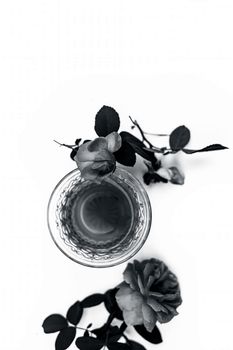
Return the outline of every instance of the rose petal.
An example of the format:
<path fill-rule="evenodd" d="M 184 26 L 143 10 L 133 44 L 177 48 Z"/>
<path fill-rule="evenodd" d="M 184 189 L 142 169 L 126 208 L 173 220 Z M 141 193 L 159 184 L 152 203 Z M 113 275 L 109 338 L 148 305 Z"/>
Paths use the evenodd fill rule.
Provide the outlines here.
<path fill-rule="evenodd" d="M 141 278 L 138 274 L 137 278 L 138 276 L 138 284 L 140 291 L 140 292 L 143 296 L 145 293 L 145 289 L 142 282 Z"/>
<path fill-rule="evenodd" d="M 157 292 L 153 292 L 149 291 L 149 296 L 154 297 L 157 299 L 155 300 L 162 301 L 164 298 L 164 294 Z"/>
<path fill-rule="evenodd" d="M 124 278 L 125 281 L 129 284 L 132 289 L 139 291 L 138 283 L 137 282 L 136 273 L 134 267 L 135 266 L 131 263 L 129 263 L 126 268 L 123 274 Z"/>
<path fill-rule="evenodd" d="M 169 271 L 167 267 L 164 263 L 161 263 L 160 274 L 160 278 L 159 276 L 158 282 L 162 282 L 164 280 L 168 277 Z"/>
<path fill-rule="evenodd" d="M 97 162 L 92 162 L 92 166 L 91 166 L 93 170 L 96 170 L 102 168 L 105 162 L 106 161 L 95 161 Z"/>
<path fill-rule="evenodd" d="M 163 168 L 161 167 L 156 173 L 160 176 L 168 180 L 169 181 L 170 181 L 172 177 L 172 173 L 169 169 L 165 168 Z"/>
<path fill-rule="evenodd" d="M 174 316 L 178 315 L 178 313 L 175 308 L 167 304 L 164 304 L 164 305 L 168 311 L 172 313 Z"/>
<path fill-rule="evenodd" d="M 168 276 L 163 282 L 163 286 L 164 290 L 168 290 L 172 291 L 172 290 L 176 291 L 178 287 L 178 282 L 170 279 Z"/>
<path fill-rule="evenodd" d="M 99 177 L 99 173 L 98 170 L 94 169 L 92 169 L 92 164 L 88 166 L 84 167 L 82 168 L 84 169 L 80 169 L 81 164 L 89 163 L 87 162 L 82 162 L 84 163 L 79 163 L 79 165 L 78 166 L 81 171 L 82 177 L 87 180 L 94 180 L 98 178 Z"/>
<path fill-rule="evenodd" d="M 171 302 L 173 307 L 175 308 L 181 305 L 182 303 L 182 299 L 180 295 L 177 297 L 177 300 L 174 300 Z"/>
<path fill-rule="evenodd" d="M 151 307 L 144 303 L 142 306 L 142 310 L 143 318 L 144 325 L 148 332 L 151 332 L 153 329 L 155 325 L 157 320 L 156 315 L 156 314 Z"/>
<path fill-rule="evenodd" d="M 155 298 L 150 297 L 147 299 L 147 303 L 155 312 L 159 312 L 162 311 L 166 313 L 167 313 L 167 311 L 165 307 L 164 307 L 159 303 L 155 300 Z"/>
<path fill-rule="evenodd" d="M 148 262 L 148 264 L 147 262 L 143 270 L 144 278 L 147 280 L 150 275 L 154 272 L 154 265 Z"/>
<path fill-rule="evenodd" d="M 127 325 L 133 325 L 142 324 L 143 320 L 142 315 L 142 307 L 143 299 L 139 292 L 133 290 L 125 283 L 124 283 L 116 294 L 116 300 L 120 308 L 123 312 L 123 316 L 125 321 Z"/>
<path fill-rule="evenodd" d="M 161 323 L 166 323 L 170 321 L 174 316 L 173 314 L 169 313 L 158 312 L 157 315 L 158 321 Z"/>
<path fill-rule="evenodd" d="M 118 133 L 114 131 L 105 137 L 105 138 L 107 142 L 107 147 L 109 151 L 113 153 L 120 149 L 121 145 L 122 145 L 122 141 L 121 137 Z"/>
<path fill-rule="evenodd" d="M 122 286 L 116 294 L 116 300 L 118 304 L 122 311 L 125 310 L 130 310 L 138 308 L 136 307 L 141 307 L 143 301 L 143 297 L 141 296 L 139 292 L 133 290 L 128 286 L 127 285 L 125 286 L 126 285 Z"/>
<path fill-rule="evenodd" d="M 134 292 L 127 283 L 123 282 L 119 285 L 119 289 L 116 294 L 116 299 L 126 296 L 129 294 L 133 293 Z"/>
<path fill-rule="evenodd" d="M 104 137 L 100 137 L 98 138 L 97 138 L 90 142 L 88 142 L 88 146 L 87 147 L 90 152 L 98 152 L 100 151 L 108 148 L 108 144 L 106 139 Z"/>
<path fill-rule="evenodd" d="M 96 155 L 95 156 L 93 161 L 106 161 L 115 162 L 115 158 L 112 153 L 107 150 L 108 149 L 104 149 L 98 152 L 92 152 Z"/>
<path fill-rule="evenodd" d="M 179 293 L 170 294 L 166 293 L 164 297 L 164 300 L 167 301 L 171 301 L 176 300 L 179 294 Z"/>
<path fill-rule="evenodd" d="M 171 172 L 171 183 L 181 185 L 185 184 L 184 183 L 184 179 L 185 179 L 183 174 L 180 171 L 180 170 L 175 167 L 170 167 L 169 169 Z"/>
<path fill-rule="evenodd" d="M 143 268 L 144 268 L 141 263 L 136 260 L 134 260 L 134 263 L 135 273 L 140 275 L 141 280 L 144 286 L 144 281 Z"/>
<path fill-rule="evenodd" d="M 139 308 L 135 308 L 131 310 L 124 310 L 123 313 L 123 317 L 126 324 L 130 326 L 131 325 L 138 325 L 143 324 L 143 320 L 142 309 L 141 307 Z"/>
<path fill-rule="evenodd" d="M 156 276 L 150 275 L 146 284 L 146 287 L 149 292 L 149 290 L 150 288 L 154 282 L 156 278 Z"/>
<path fill-rule="evenodd" d="M 74 158 L 77 163 L 81 162 L 92 161 L 95 159 L 95 152 L 91 152 L 88 150 L 88 146 L 90 143 L 91 142 L 86 142 L 86 143 L 81 145 L 78 150 Z"/>
<path fill-rule="evenodd" d="M 80 171 L 83 172 L 84 169 L 90 167 L 90 169 L 93 163 L 93 161 L 79 162 L 76 161 L 76 163 Z"/>

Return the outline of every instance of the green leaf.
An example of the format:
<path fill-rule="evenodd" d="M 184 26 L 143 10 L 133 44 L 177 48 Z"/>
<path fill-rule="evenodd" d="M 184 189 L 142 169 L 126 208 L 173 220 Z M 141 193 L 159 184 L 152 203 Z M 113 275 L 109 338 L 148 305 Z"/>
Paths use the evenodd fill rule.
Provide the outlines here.
<path fill-rule="evenodd" d="M 108 342 L 114 342 L 118 341 L 121 337 L 123 332 L 116 326 L 109 326 L 107 323 L 102 326 L 102 327 L 92 330 L 92 333 L 96 335 L 97 338 L 101 341 L 105 341 L 106 337 L 107 333 L 108 335 Z"/>
<path fill-rule="evenodd" d="M 77 347 L 81 350 L 99 350 L 103 347 L 104 343 L 95 338 L 91 337 L 81 337 L 77 338 L 75 343 Z"/>
<path fill-rule="evenodd" d="M 153 164 L 157 162 L 157 157 L 156 159 L 155 154 L 150 151 L 147 150 L 146 147 L 143 142 L 133 135 L 131 133 L 123 131 L 120 134 L 123 143 L 125 142 L 129 144 L 133 149 L 135 152 L 136 153 L 145 159 L 153 163 Z"/>
<path fill-rule="evenodd" d="M 83 308 L 87 308 L 96 306 L 102 303 L 103 301 L 104 303 L 105 298 L 104 294 L 97 293 L 92 295 L 91 295 L 85 298 L 81 303 Z"/>
<path fill-rule="evenodd" d="M 210 145 L 201 149 L 195 150 L 187 149 L 183 149 L 183 152 L 187 154 L 191 154 L 200 152 L 204 152 L 220 150 L 228 149 L 228 147 L 223 146 L 220 144 L 214 144 Z"/>
<path fill-rule="evenodd" d="M 149 185 L 151 183 L 157 183 L 161 182 L 164 183 L 168 183 L 168 180 L 162 177 L 158 174 L 155 171 L 154 173 L 150 172 L 146 172 L 143 176 L 144 183 L 147 185 Z"/>
<path fill-rule="evenodd" d="M 117 162 L 123 165 L 128 166 L 134 166 L 136 162 L 136 157 L 135 152 L 131 145 L 127 142 L 122 140 L 122 145 L 120 149 L 114 153 L 115 158 Z"/>
<path fill-rule="evenodd" d="M 80 138 L 79 138 L 75 140 L 75 143 L 78 147 L 82 139 Z"/>
<path fill-rule="evenodd" d="M 45 333 L 52 333 L 60 331 L 68 326 L 67 320 L 61 315 L 59 314 L 52 314 L 45 319 L 42 325 L 43 328 Z"/>
<path fill-rule="evenodd" d="M 151 343 L 156 344 L 158 344 L 162 342 L 162 337 L 160 332 L 157 326 L 156 325 L 152 331 L 153 332 L 148 332 L 144 326 L 142 325 L 136 325 L 138 326 L 134 326 L 135 330 L 146 340 Z"/>
<path fill-rule="evenodd" d="M 64 350 L 68 348 L 72 343 L 76 335 L 76 328 L 74 327 L 70 327 L 63 329 L 58 335 L 55 344 L 55 349 L 58 350 Z"/>
<path fill-rule="evenodd" d="M 78 324 L 83 314 L 83 307 L 80 301 L 78 301 L 72 305 L 68 310 L 67 312 L 67 316 L 66 316 L 68 320 L 71 324 L 76 325 Z"/>
<path fill-rule="evenodd" d="M 183 125 L 184 126 L 180 126 L 173 130 L 171 134 L 170 135 L 169 141 L 170 147 L 172 150 L 177 152 L 178 151 L 184 148 L 188 143 L 190 139 L 190 130 L 186 127 Z"/>
<path fill-rule="evenodd" d="M 118 131 L 118 130 L 120 126 L 120 121 L 118 113 L 111 107 L 107 106 L 103 106 L 98 112 L 96 115 L 95 122 L 95 130 L 98 136 L 106 136 L 112 132 L 114 131 Z"/>

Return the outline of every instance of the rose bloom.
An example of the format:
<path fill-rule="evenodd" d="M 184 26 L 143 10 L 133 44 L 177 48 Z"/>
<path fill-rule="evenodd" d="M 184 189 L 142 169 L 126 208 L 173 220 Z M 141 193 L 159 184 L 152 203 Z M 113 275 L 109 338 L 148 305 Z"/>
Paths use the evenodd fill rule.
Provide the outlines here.
<path fill-rule="evenodd" d="M 121 146 L 121 136 L 116 132 L 111 132 L 108 136 L 104 137 L 99 137 L 91 141 L 85 143 L 80 146 L 74 158 L 80 171 L 83 178 L 91 180 L 98 178 L 101 178 L 111 173 L 115 170 L 116 165 L 116 161 L 113 152 L 116 152 Z"/>
<path fill-rule="evenodd" d="M 139 262 L 136 260 L 132 263 L 128 264 L 124 272 L 124 281 L 119 285 L 119 289 L 116 295 L 116 300 L 123 313 L 124 320 L 127 325 L 144 325 L 147 331 L 151 332 L 153 329 L 157 321 L 161 323 L 169 322 L 177 313 L 176 309 L 182 302 L 179 285 L 176 277 L 161 260 L 154 259 L 150 259 Z"/>

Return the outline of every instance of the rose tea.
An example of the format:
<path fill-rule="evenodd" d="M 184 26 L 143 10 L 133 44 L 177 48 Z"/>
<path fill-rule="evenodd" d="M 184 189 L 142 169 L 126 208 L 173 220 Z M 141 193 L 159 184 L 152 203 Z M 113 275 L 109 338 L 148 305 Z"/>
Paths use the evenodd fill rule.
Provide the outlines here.
<path fill-rule="evenodd" d="M 103 247 L 107 244 L 112 246 L 117 242 L 118 242 L 131 232 L 133 225 L 136 225 L 138 219 L 137 216 L 137 206 L 134 199 L 129 197 L 129 196 L 122 186 L 112 183 L 108 180 L 103 180 L 100 184 L 96 183 L 92 183 L 86 188 L 80 191 L 78 196 L 74 196 L 74 200 L 71 200 L 72 206 L 70 213 L 70 224 L 75 232 L 88 244 L 93 244 L 97 247 Z"/>
<path fill-rule="evenodd" d="M 145 191 L 139 181 L 126 171 L 122 169 L 117 169 L 112 175 L 106 177 L 100 181 L 82 179 L 78 170 L 73 171 L 60 181 L 51 196 L 48 208 L 48 221 L 49 227 L 52 237 L 57 245 L 67 256 L 76 261 L 85 265 L 96 267 L 103 267 L 115 265 L 127 260 L 137 252 L 146 240 L 151 224 L 151 212 L 149 199 Z"/>

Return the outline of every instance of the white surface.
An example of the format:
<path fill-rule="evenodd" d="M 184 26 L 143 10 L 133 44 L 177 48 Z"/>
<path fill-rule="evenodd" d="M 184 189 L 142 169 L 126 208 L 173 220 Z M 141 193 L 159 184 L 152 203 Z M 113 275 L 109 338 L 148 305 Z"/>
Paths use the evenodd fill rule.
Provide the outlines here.
<path fill-rule="evenodd" d="M 94 137 L 92 128 L 95 114 L 103 104 L 115 107 L 122 118 L 122 130 L 130 127 L 128 115 L 138 120 L 146 130 L 154 132 L 169 132 L 181 123 L 187 125 L 192 131 L 191 147 L 201 147 L 217 141 L 232 148 L 233 47 L 232 43 L 233 21 L 233 4 L 231 0 L 149 1 L 48 1 L 10 0 L 0 4 L 0 47 L 1 183 L 1 245 L 0 249 L 1 275 L 1 341 L 1 349 L 49 350 L 54 348 L 55 335 L 43 335 L 41 324 L 46 315 L 56 312 L 64 313 L 71 303 L 95 291 L 104 291 L 119 282 L 126 264 L 105 270 L 95 270 L 77 265 L 60 253 L 50 238 L 46 224 L 46 208 L 49 195 L 57 181 L 76 166 L 69 158 L 69 151 L 58 147 L 52 140 L 71 143 L 78 137 Z M 232 150 L 214 153 L 185 156 L 171 160 L 171 164 L 178 161 L 186 172 L 185 186 L 158 185 L 148 188 L 153 208 L 153 224 L 150 236 L 137 258 L 155 256 L 163 259 L 179 277 L 183 299 L 180 315 L 168 324 L 160 327 L 165 342 L 157 347 L 145 343 L 147 349 L 231 350 L 232 346 L 232 246 L 233 241 L 232 206 L 233 184 Z M 97 310 L 95 314 L 101 320 L 105 316 Z"/>

